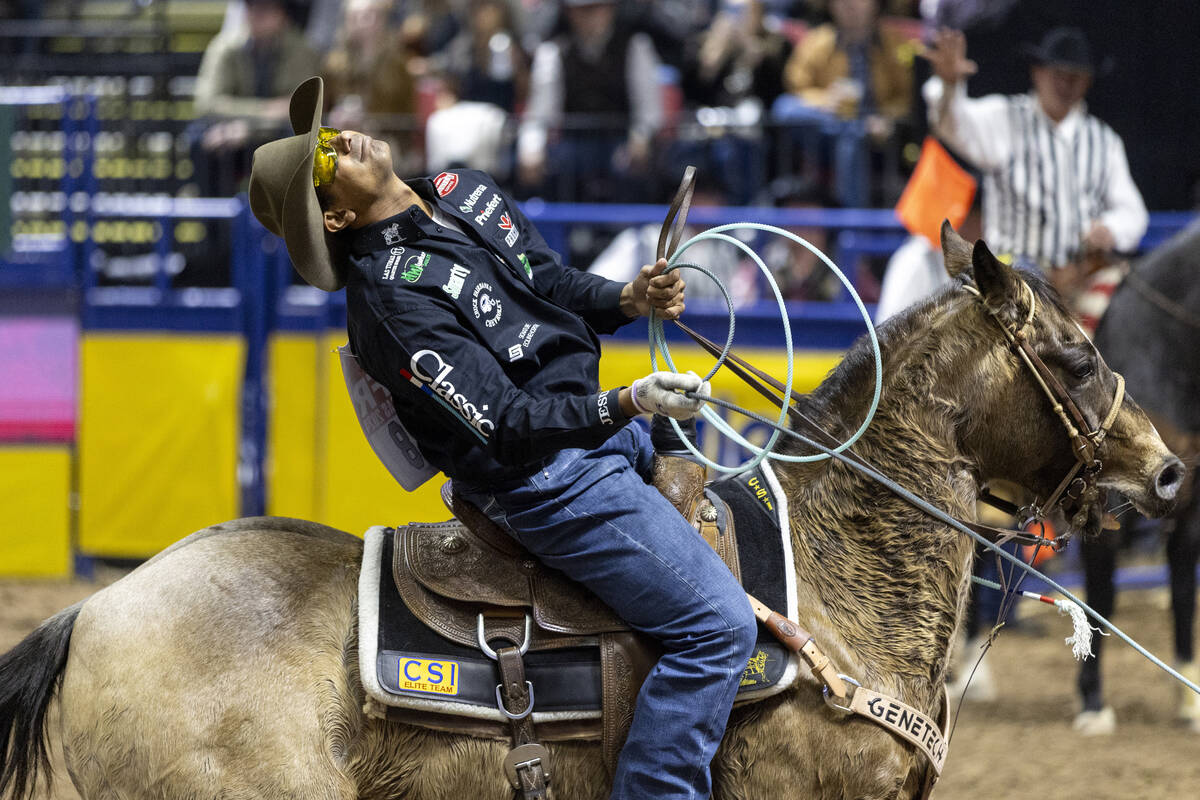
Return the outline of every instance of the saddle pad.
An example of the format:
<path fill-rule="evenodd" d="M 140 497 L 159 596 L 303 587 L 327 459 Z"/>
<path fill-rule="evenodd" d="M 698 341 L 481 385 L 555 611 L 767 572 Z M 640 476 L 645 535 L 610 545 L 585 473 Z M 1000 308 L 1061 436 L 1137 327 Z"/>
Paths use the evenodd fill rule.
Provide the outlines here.
<path fill-rule="evenodd" d="M 757 468 L 722 479 L 709 485 L 706 492 L 723 502 L 713 502 L 719 510 L 727 506 L 735 522 L 742 583 L 746 590 L 772 609 L 792 619 L 798 617 L 798 598 L 796 589 L 787 501 L 769 462 L 765 461 Z M 798 655 L 788 650 L 760 626 L 755 652 L 743 674 L 735 703 L 739 705 L 777 694 L 792 686 L 799 674 L 800 662 Z"/>
<path fill-rule="evenodd" d="M 508 722 L 497 708 L 496 687 L 500 679 L 496 664 L 477 649 L 454 643 L 435 633 L 412 615 L 397 591 L 391 572 L 395 529 L 378 526 L 367 530 L 359 586 L 359 657 L 361 681 L 367 694 L 381 705 L 393 708 L 473 718 L 498 723 Z M 744 583 L 752 594 L 794 618 L 797 607 L 793 571 L 783 568 L 792 558 L 785 503 L 769 464 L 760 469 L 715 483 L 707 490 L 727 502 L 734 511 Z M 597 638 L 579 636 L 580 646 L 530 652 L 524 657 L 527 677 L 535 690 L 534 723 L 599 719 L 601 706 L 601 664 Z M 777 694 L 792 685 L 798 673 L 798 659 L 761 628 L 758 644 L 742 678 L 737 702 L 746 702 Z"/>

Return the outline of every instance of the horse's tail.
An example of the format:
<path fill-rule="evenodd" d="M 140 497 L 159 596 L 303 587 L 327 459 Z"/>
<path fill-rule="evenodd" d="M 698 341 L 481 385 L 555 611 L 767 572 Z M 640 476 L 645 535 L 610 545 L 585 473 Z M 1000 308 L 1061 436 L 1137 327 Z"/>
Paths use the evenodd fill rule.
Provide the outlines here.
<path fill-rule="evenodd" d="M 51 770 L 44 726 L 47 709 L 54 694 L 60 685 L 67 659 L 72 631 L 82 603 L 77 603 L 49 619 L 6 654 L 0 656 L 0 796 L 20 800 L 34 792 L 40 771 L 50 776 Z"/>

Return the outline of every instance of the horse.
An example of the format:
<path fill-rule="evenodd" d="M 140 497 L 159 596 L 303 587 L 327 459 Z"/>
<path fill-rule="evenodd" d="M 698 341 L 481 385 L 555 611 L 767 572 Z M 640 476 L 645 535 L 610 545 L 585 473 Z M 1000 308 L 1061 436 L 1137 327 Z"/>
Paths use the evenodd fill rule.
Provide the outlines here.
<path fill-rule="evenodd" d="M 248 518 L 205 528 L 172 545 L 120 580 L 45 622 L 0 660 L 0 787 L 0 796 L 23 800 L 46 769 L 46 708 L 57 697 L 64 756 L 71 778 L 84 800 L 119 798 L 386 798 L 501 800 L 513 794 L 499 767 L 508 744 L 376 719 L 365 714 L 357 664 L 356 588 L 363 543 L 357 537 L 314 523 L 283 518 Z M 942 231 L 948 271 L 978 292 L 955 285 L 886 324 L 879 333 L 885 383 L 875 419 L 852 451 L 946 512 L 970 520 L 985 481 L 1004 478 L 1046 498 L 1077 463 L 1061 419 L 1003 331 L 1028 342 L 1093 428 L 1110 421 L 1096 485 L 1121 492 L 1146 515 L 1166 514 L 1183 479 L 1183 469 L 1042 278 L 1001 264 L 981 241 L 972 247 L 946 225 Z M 782 465 L 776 470 L 789 501 L 800 622 L 846 675 L 936 718 L 943 701 L 950 643 L 964 613 L 974 542 L 839 461 Z M 919 795 L 931 769 L 924 754 L 882 728 L 829 707 L 815 681 L 806 677 L 785 692 L 735 709 L 713 764 L 714 798 L 907 798 Z M 874 366 L 871 347 L 860 340 L 813 394 L 802 401 L 803 411 L 834 436 L 844 438 L 861 424 L 873 394 Z M 560 798 L 595 800 L 607 796 L 608 779 L 597 741 L 551 742 L 553 791 Z M 1085 529 L 1099 528 L 1100 514 L 1086 492 L 1063 506 Z"/>
<path fill-rule="evenodd" d="M 1200 393 L 1200 351 L 1193 345 L 1200 328 L 1200 282 L 1193 277 L 1200 243 L 1200 222 L 1194 222 L 1161 247 L 1139 260 L 1132 268 L 1130 276 L 1115 290 L 1093 340 L 1108 362 L 1138 388 L 1140 402 L 1175 451 L 1193 459 L 1200 451 L 1200 408 L 1195 399 Z M 1194 645 L 1197 559 L 1200 554 L 1200 500 L 1194 490 L 1181 495 L 1178 508 L 1166 523 L 1166 550 L 1174 631 L 1174 657 L 1181 672 L 1194 681 L 1200 680 Z M 1116 536 L 1085 541 L 1082 551 L 1087 601 L 1101 614 L 1110 617 L 1115 607 Z M 1087 733 L 1109 733 L 1115 726 L 1115 716 L 1104 704 L 1101 677 L 1102 637 L 1094 640 L 1093 658 L 1081 662 L 1077 683 L 1081 707 L 1075 726 Z M 1179 718 L 1195 732 L 1200 732 L 1200 698 L 1182 689 Z"/>

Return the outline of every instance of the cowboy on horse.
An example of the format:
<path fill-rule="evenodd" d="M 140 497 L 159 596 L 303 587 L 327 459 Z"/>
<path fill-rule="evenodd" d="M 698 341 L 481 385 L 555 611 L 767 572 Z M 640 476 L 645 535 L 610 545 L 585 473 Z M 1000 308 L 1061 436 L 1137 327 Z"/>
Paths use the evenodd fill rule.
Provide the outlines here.
<path fill-rule="evenodd" d="M 710 764 L 723 734 L 738 685 L 756 640 L 756 618 L 741 586 L 719 557 L 649 482 L 653 453 L 650 436 L 630 419 L 650 411 L 686 421 L 699 411 L 709 390 L 697 375 L 655 372 L 626 386 L 602 391 L 598 382 L 599 343 L 593 331 L 609 332 L 653 310 L 667 319 L 677 318 L 684 309 L 684 281 L 660 259 L 626 285 L 566 267 L 506 193 L 486 173 L 462 169 L 402 182 L 393 172 L 389 145 L 364 134 L 321 127 L 322 81 L 314 77 L 296 88 L 289 111 L 295 135 L 263 145 L 255 153 L 250 189 L 251 209 L 267 229 L 283 238 L 295 267 L 308 282 L 330 292 L 346 286 L 349 341 L 364 371 L 390 391 L 398 418 L 414 437 L 423 456 L 452 479 L 455 489 L 541 559 L 591 590 L 635 629 L 658 640 L 664 652 L 638 695 L 636 710 L 615 773 L 612 798 L 690 798 L 710 796 Z"/>

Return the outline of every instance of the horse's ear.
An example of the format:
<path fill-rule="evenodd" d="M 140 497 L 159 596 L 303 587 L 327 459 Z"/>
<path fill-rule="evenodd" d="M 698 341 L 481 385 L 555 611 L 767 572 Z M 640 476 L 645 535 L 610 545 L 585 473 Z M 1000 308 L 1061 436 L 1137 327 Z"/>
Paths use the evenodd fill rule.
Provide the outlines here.
<path fill-rule="evenodd" d="M 998 260 L 991 252 L 983 240 L 975 242 L 971 255 L 974 277 L 979 290 L 990 306 L 998 308 L 1006 303 L 1019 301 L 1018 293 L 1021 283 L 1019 276 L 1010 266 Z"/>
<path fill-rule="evenodd" d="M 941 241 L 945 268 L 950 277 L 956 278 L 963 273 L 969 271 L 972 265 L 972 245 L 955 231 L 948 220 L 944 220 L 941 227 Z"/>

